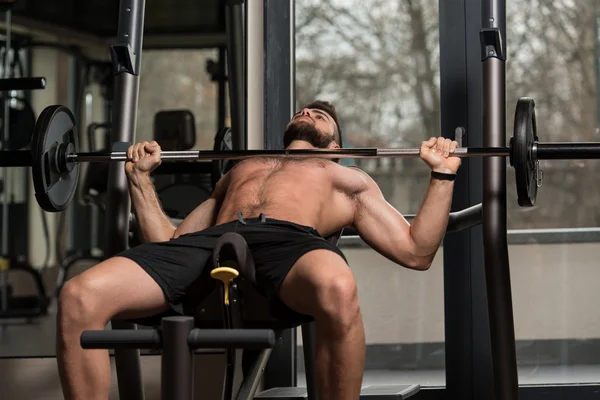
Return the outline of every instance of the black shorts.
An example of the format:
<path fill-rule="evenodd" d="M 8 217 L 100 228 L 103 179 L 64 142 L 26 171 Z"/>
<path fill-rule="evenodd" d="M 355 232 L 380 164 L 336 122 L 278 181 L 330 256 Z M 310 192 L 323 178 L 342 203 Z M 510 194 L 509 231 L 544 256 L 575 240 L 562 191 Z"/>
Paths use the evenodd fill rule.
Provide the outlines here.
<path fill-rule="evenodd" d="M 201 297 L 196 293 L 189 292 L 203 286 L 198 281 L 214 281 L 210 276 L 212 257 L 212 250 L 218 238 L 226 232 L 236 232 L 244 237 L 252 253 L 255 262 L 256 282 L 259 290 L 269 298 L 278 296 L 280 286 L 295 263 L 303 255 L 313 250 L 322 249 L 330 250 L 338 254 L 347 262 L 346 258 L 339 248 L 325 239 L 313 228 L 282 220 L 251 218 L 241 222 L 237 220 L 205 229 L 201 231 L 183 235 L 169 241 L 146 243 L 127 250 L 117 255 L 131 259 L 143 268 L 159 285 L 167 298 L 170 308 L 178 314 L 183 315 L 192 310 Z"/>

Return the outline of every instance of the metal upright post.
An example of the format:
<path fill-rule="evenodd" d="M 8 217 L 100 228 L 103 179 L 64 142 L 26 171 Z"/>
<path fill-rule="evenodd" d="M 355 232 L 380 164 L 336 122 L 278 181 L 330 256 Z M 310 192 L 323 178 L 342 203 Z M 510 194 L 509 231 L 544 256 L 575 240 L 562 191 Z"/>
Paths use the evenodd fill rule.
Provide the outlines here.
<path fill-rule="evenodd" d="M 230 99 L 230 108 L 233 148 L 235 150 L 242 150 L 247 148 L 246 141 L 246 122 L 245 73 L 245 47 L 243 8 L 244 10 L 244 0 L 227 0 L 226 7 L 227 52 L 228 80 Z"/>
<path fill-rule="evenodd" d="M 2 245 L 0 257 L 1 295 L 0 304 L 1 302 L 0 312 L 5 314 L 8 310 L 8 269 L 10 265 L 9 248 L 9 195 L 8 191 L 10 190 L 8 168 L 4 166 L 3 171 L 3 184 L 2 221 L 1 231 L 2 239 Z M 6 78 L 10 78 L 9 72 L 10 66 L 11 32 L 11 7 L 6 9 L 6 35 L 5 42 L 6 50 L 3 69 L 3 74 Z M 3 150 L 9 150 L 5 148 L 10 139 L 9 125 L 10 105 L 10 92 L 7 92 L 3 105 L 4 109 L 4 125 L 3 130 L 4 134 L 3 141 Z"/>
<path fill-rule="evenodd" d="M 594 57 L 595 71 L 596 89 L 596 93 L 600 93 L 600 0 L 596 0 L 595 3 L 594 33 Z M 600 101 L 596 101 L 596 136 L 600 131 Z"/>
<path fill-rule="evenodd" d="M 227 89 L 227 68 L 226 70 L 227 51 L 225 47 L 220 47 L 218 51 L 218 76 L 217 83 L 218 87 L 217 106 L 217 123 L 218 127 L 217 131 L 220 132 L 226 127 Z"/>
<path fill-rule="evenodd" d="M 145 0 L 120 0 L 117 43 L 111 47 L 114 78 L 114 112 L 112 116 L 111 143 L 122 142 L 134 143 L 135 137 L 139 88 L 139 78 L 142 52 Z M 108 258 L 128 248 L 128 230 L 130 210 L 130 200 L 123 162 L 110 163 L 107 187 L 106 231 L 107 237 L 105 254 Z M 134 349 L 116 349 L 115 358 L 120 399 L 144 400 L 139 351 Z M 127 322 L 113 320 L 111 324 L 113 329 L 134 329 L 135 325 Z"/>
<path fill-rule="evenodd" d="M 262 98 L 261 111 L 258 104 L 253 104 L 255 112 L 262 111 L 262 134 L 264 131 L 264 149 L 281 149 L 283 145 L 283 135 L 286 125 L 293 116 L 295 105 L 295 0 L 264 0 L 255 2 L 255 18 L 248 23 L 248 29 L 253 30 L 256 38 L 252 46 L 248 46 L 248 57 L 260 57 L 262 62 L 262 71 L 254 70 L 255 73 L 262 73 L 262 78 L 250 73 L 249 67 L 248 84 L 255 80 L 262 83 L 262 87 L 255 87 L 263 93 L 248 93 L 249 99 L 252 94 L 256 99 Z M 264 384 L 266 389 L 276 387 L 293 387 L 297 385 L 297 338 L 295 329 L 286 329 L 279 335 L 278 344 L 274 348 L 265 372 Z M 262 22 L 262 27 L 252 26 L 252 22 L 257 23 Z"/>
<path fill-rule="evenodd" d="M 161 398 L 164 400 L 191 400 L 193 395 L 193 353 L 188 344 L 188 339 L 190 332 L 194 327 L 194 319 L 191 317 L 166 317 L 162 319 L 162 335 L 163 349 L 161 361 Z"/>
<path fill-rule="evenodd" d="M 483 234 L 487 291 L 491 340 L 495 400 L 518 400 L 518 381 L 512 300 L 507 238 L 506 161 L 504 157 L 486 157 L 483 161 L 484 174 L 483 185 Z M 503 40 L 505 36 L 505 0 L 488 0 L 482 4 L 482 30 L 480 35 L 482 48 L 483 72 L 483 124 L 484 146 L 506 146 L 505 51 Z"/>

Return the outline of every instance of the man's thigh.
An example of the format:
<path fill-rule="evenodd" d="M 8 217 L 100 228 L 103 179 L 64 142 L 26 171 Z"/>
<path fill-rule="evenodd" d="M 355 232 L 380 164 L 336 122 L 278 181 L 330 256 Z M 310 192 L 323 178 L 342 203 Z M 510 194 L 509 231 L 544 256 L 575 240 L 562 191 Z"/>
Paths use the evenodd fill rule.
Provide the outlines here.
<path fill-rule="evenodd" d="M 61 295 L 61 299 L 64 305 L 74 302 L 79 303 L 83 301 L 89 309 L 100 313 L 99 317 L 108 319 L 117 316 L 121 318 L 141 318 L 167 310 L 168 304 L 164 294 L 160 287 L 141 267 L 131 260 L 123 257 L 112 257 L 96 265 L 67 281 Z"/>
<path fill-rule="evenodd" d="M 351 270 L 344 259 L 338 254 L 330 250 L 320 249 L 311 251 L 302 256 L 294 265 L 282 283 L 279 293 L 280 299 L 289 307 L 299 313 L 314 316 L 322 310 L 326 302 L 328 302 L 327 295 L 335 291 L 356 291 L 356 283 Z"/>

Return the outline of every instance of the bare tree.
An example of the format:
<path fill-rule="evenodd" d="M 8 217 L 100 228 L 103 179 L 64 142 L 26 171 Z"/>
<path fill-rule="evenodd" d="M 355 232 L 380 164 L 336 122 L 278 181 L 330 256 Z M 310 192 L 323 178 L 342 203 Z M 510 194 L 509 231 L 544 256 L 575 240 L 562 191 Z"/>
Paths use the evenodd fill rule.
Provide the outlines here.
<path fill-rule="evenodd" d="M 299 104 L 306 103 L 317 97 L 326 97 L 336 102 L 349 137 L 359 145 L 370 142 L 397 143 L 416 143 L 425 138 L 439 133 L 439 100 L 437 32 L 437 3 L 431 0 L 423 1 L 400 1 L 371 0 L 373 1 L 327 2 L 305 1 L 299 2 L 299 18 L 297 22 L 297 92 Z"/>
<path fill-rule="evenodd" d="M 438 2 L 434 0 L 351 0 L 340 1 L 297 0 L 297 94 L 299 105 L 320 97 L 335 101 L 349 142 L 356 146 L 411 146 L 430 136 L 440 136 Z M 511 137 L 515 103 L 519 97 L 527 96 L 536 99 L 537 125 L 540 141 L 587 141 L 598 140 L 597 90 L 599 70 L 595 20 L 599 15 L 596 2 L 579 0 L 516 0 L 507 2 L 507 136 Z M 600 190 L 595 177 L 598 163 L 594 161 L 553 161 L 540 163 L 545 172 L 544 185 L 539 192 L 537 207 L 525 211 L 516 205 L 513 171 L 509 171 L 509 225 L 512 229 L 587 226 L 596 226 L 600 221 L 600 211 L 596 205 Z M 404 172 L 411 174 L 411 167 Z"/>
<path fill-rule="evenodd" d="M 597 140 L 596 90 L 597 78 L 595 71 L 596 48 L 594 23 L 597 13 L 595 2 L 559 0 L 547 1 L 538 0 L 527 2 L 523 1 L 507 3 L 507 46 L 508 50 L 507 69 L 507 126 L 513 126 L 512 114 L 517 98 L 527 96 L 536 99 L 536 117 L 540 141 L 590 141 Z M 594 161 L 541 161 L 541 166 L 544 170 L 544 186 L 539 190 L 538 205 L 532 210 L 518 210 L 516 204 L 510 202 L 510 228 L 547 228 L 589 226 L 597 226 L 600 221 L 600 213 L 595 203 L 600 191 L 594 179 L 598 163 Z M 513 194 L 512 183 L 510 189 Z"/>

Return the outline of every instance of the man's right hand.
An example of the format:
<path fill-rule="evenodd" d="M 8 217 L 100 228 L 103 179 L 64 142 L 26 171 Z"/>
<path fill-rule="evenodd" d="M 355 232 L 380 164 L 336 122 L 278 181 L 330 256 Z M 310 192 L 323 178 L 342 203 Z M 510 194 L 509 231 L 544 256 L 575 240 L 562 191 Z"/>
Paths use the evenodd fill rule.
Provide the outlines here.
<path fill-rule="evenodd" d="M 161 164 L 161 160 L 160 155 L 161 149 L 156 141 L 149 142 L 145 141 L 143 142 L 137 143 L 129 147 L 127 151 L 127 156 L 128 160 L 125 165 L 125 171 L 129 177 L 142 175 L 149 176 L 151 172 Z"/>

